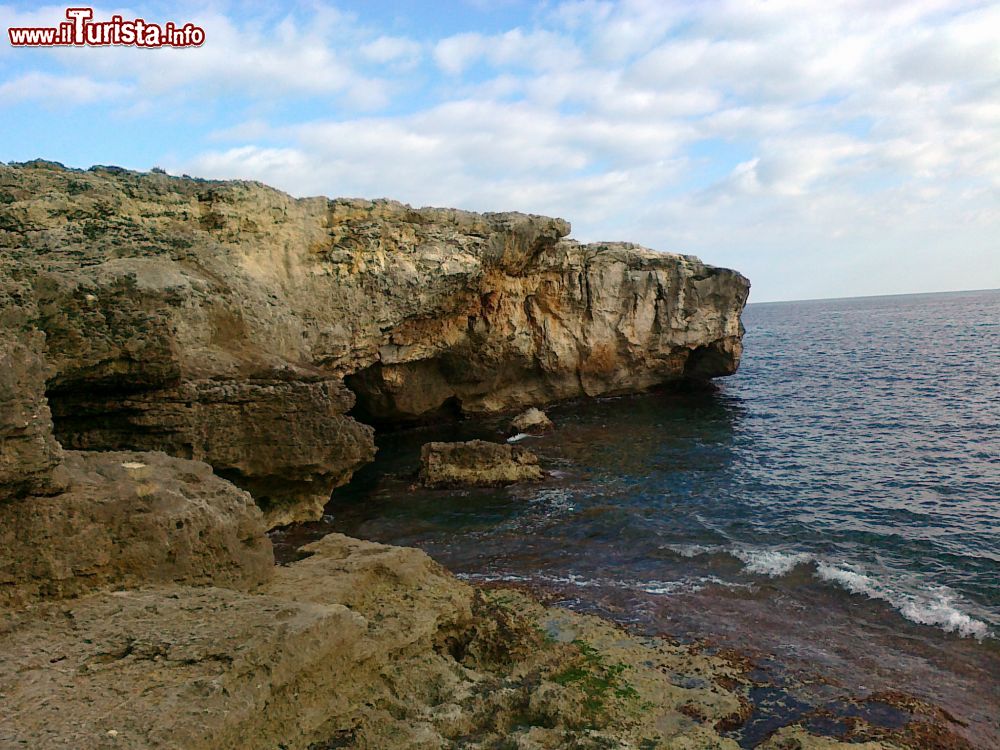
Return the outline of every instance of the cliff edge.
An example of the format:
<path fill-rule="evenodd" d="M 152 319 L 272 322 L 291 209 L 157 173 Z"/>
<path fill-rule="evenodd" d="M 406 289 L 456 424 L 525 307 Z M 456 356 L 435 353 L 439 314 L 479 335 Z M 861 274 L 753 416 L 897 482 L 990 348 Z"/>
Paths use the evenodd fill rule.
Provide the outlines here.
<path fill-rule="evenodd" d="M 682 378 L 709 378 L 735 372 L 741 352 L 741 316 L 750 283 L 734 271 L 624 243 L 580 244 L 566 238 L 571 228 L 564 220 L 513 213 L 478 214 L 450 209 L 416 209 L 391 201 L 297 199 L 257 183 L 207 181 L 104 167 L 81 171 L 42 161 L 0 167 L 0 326 L 5 332 L 2 353 L 19 369 L 29 360 L 39 363 L 30 375 L 0 375 L 0 396 L 25 411 L 0 460 L 0 481 L 12 494 L 42 490 L 62 448 L 84 451 L 161 451 L 173 457 L 203 461 L 253 496 L 271 526 L 317 517 L 332 491 L 374 456 L 373 425 L 433 418 L 443 412 L 494 412 L 575 397 L 635 391 Z M 10 450 L 17 451 L 18 479 L 7 478 Z M 38 427 L 50 414 L 56 440 Z"/>

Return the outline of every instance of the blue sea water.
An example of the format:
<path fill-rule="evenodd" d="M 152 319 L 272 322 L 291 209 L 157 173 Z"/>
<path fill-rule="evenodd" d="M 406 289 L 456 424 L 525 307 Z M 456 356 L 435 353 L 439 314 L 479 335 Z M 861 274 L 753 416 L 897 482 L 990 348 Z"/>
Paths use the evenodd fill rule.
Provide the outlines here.
<path fill-rule="evenodd" d="M 923 688 L 986 727 L 999 712 L 1000 627 L 1000 290 L 750 305 L 745 312 L 745 354 L 739 373 L 707 391 L 668 390 L 641 395 L 562 404 L 548 410 L 558 429 L 552 436 L 524 441 L 554 473 L 545 483 L 500 489 L 428 491 L 410 489 L 421 444 L 432 439 L 498 438 L 504 421 L 478 420 L 383 435 L 377 462 L 335 495 L 324 521 L 275 538 L 280 549 L 332 529 L 391 543 L 419 546 L 468 580 L 521 583 L 551 592 L 568 606 L 597 611 L 646 630 L 754 648 L 824 669 L 859 689 L 877 686 Z M 998 739 L 987 727 L 984 742 Z"/>

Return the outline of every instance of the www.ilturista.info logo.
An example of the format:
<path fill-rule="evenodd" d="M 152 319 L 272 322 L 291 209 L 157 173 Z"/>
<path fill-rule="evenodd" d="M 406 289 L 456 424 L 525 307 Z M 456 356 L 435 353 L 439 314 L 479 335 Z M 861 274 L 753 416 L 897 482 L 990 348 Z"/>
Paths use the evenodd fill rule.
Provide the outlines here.
<path fill-rule="evenodd" d="M 94 22 L 92 7 L 67 8 L 65 13 L 67 20 L 54 27 L 10 27 L 8 33 L 11 45 L 17 47 L 88 46 L 131 46 L 148 48 L 171 47 L 199 47 L 205 42 L 205 32 L 202 28 L 190 23 L 179 26 L 170 21 L 163 24 L 149 23 L 142 19 L 125 20 L 119 15 L 113 15 L 109 21 Z"/>

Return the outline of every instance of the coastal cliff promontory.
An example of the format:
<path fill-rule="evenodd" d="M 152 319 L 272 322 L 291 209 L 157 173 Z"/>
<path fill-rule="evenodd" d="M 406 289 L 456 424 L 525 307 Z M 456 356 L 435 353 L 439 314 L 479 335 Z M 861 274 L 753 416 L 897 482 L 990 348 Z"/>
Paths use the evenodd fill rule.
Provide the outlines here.
<path fill-rule="evenodd" d="M 581 244 L 566 238 L 571 228 L 564 220 L 514 213 L 479 214 L 451 209 L 414 209 L 396 202 L 292 197 L 257 182 L 216 182 L 100 167 L 81 172 L 47 162 L 0 166 L 0 320 L 13 369 L 4 379 L 24 385 L 22 396 L 0 395 L 30 417 L 5 439 L 24 467 L 12 481 L 0 462 L 0 480 L 20 492 L 40 490 L 62 449 L 89 451 L 157 451 L 210 464 L 217 474 L 251 493 L 271 526 L 317 517 L 333 490 L 374 457 L 373 425 L 414 421 L 451 413 L 497 412 L 575 397 L 630 392 L 685 378 L 709 378 L 735 372 L 741 353 L 741 314 L 750 285 L 738 272 L 709 266 L 690 256 L 660 253 L 625 243 Z M 50 413 L 55 439 L 41 427 Z"/>

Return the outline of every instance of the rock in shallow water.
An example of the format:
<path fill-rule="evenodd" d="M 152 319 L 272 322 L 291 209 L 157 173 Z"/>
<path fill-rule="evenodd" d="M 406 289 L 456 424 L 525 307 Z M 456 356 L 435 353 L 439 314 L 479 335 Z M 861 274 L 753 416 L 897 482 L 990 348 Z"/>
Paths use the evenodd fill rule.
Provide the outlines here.
<path fill-rule="evenodd" d="M 547 415 L 538 408 L 533 407 L 520 414 L 512 420 L 508 431 L 513 435 L 519 434 L 538 435 L 554 430 L 554 425 Z"/>
<path fill-rule="evenodd" d="M 491 486 L 541 480 L 544 476 L 535 454 L 523 447 L 493 443 L 481 440 L 473 440 L 466 442 L 434 442 L 423 445 L 421 452 L 420 480 L 426 487 L 441 487 L 465 485 Z"/>

